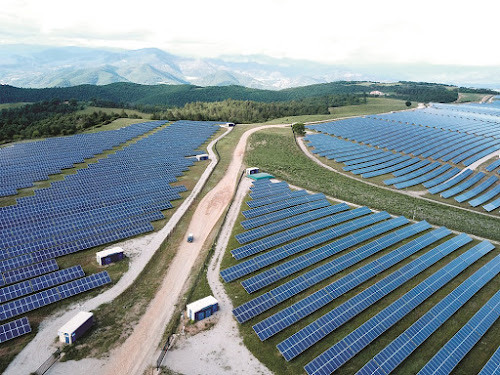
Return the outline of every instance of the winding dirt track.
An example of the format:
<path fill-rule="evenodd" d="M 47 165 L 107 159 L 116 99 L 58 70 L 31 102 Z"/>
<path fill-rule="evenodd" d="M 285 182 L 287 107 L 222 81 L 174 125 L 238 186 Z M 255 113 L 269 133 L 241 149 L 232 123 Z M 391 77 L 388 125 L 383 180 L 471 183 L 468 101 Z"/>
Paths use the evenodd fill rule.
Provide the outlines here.
<path fill-rule="evenodd" d="M 259 130 L 272 127 L 282 127 L 287 125 L 266 125 L 246 131 L 240 139 L 234 151 L 232 160 L 224 177 L 200 202 L 186 233 L 194 233 L 195 239 L 192 243 L 182 242 L 174 258 L 158 292 L 131 335 L 120 348 L 113 350 L 102 373 L 111 375 L 122 374 L 135 374 L 142 375 L 144 371 L 155 363 L 156 350 L 160 342 L 164 329 L 172 317 L 184 287 L 204 243 L 229 204 L 235 188 L 241 170 L 248 137 Z"/>

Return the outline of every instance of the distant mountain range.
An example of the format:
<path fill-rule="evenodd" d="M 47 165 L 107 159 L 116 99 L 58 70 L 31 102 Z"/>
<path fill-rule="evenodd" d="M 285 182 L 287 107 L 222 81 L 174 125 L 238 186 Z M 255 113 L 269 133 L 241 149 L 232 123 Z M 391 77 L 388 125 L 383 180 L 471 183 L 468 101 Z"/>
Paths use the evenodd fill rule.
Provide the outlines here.
<path fill-rule="evenodd" d="M 349 65 L 328 65 L 307 61 L 287 59 L 277 59 L 262 55 L 244 56 L 227 56 L 216 59 L 194 58 L 177 56 L 155 48 L 127 50 L 98 49 L 79 47 L 58 47 L 19 45 L 0 45 L 0 83 L 24 88 L 69 87 L 83 84 L 104 85 L 119 82 L 135 83 L 149 85 L 165 84 L 169 85 L 190 84 L 201 86 L 219 86 L 238 85 L 252 88 L 276 90 L 341 80 L 400 81 L 422 81 L 446 83 L 465 86 L 492 88 L 500 88 L 500 67 L 459 67 L 424 65 L 386 65 L 366 66 L 361 64 Z"/>

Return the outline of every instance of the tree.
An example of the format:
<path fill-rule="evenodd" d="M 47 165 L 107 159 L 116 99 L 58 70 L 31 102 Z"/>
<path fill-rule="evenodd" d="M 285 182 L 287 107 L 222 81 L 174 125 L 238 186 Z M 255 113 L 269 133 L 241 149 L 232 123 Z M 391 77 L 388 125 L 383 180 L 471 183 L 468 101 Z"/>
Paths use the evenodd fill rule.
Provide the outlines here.
<path fill-rule="evenodd" d="M 292 124 L 292 129 L 295 134 L 299 136 L 301 136 L 305 135 L 305 125 L 302 123 L 297 122 Z"/>
<path fill-rule="evenodd" d="M 407 100 L 405 103 L 407 107 L 410 107 L 412 104 L 410 100 Z"/>

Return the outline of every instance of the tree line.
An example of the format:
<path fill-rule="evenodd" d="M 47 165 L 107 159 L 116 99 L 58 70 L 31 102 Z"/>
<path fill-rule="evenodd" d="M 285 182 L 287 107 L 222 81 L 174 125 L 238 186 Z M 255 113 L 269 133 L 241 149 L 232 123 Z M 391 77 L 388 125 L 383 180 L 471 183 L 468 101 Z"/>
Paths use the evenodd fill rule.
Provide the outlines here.
<path fill-rule="evenodd" d="M 91 113 L 76 113 L 84 107 L 83 103 L 79 103 L 75 100 L 63 101 L 54 98 L 53 100 L 30 104 L 21 107 L 4 109 L 0 113 L 0 143 L 10 142 L 19 140 L 53 136 L 68 135 L 74 134 L 83 131 L 92 127 L 107 124 L 116 119 L 122 117 L 128 117 L 125 112 L 108 114 L 102 111 L 95 111 Z"/>
<path fill-rule="evenodd" d="M 186 120 L 205 121 L 228 121 L 238 123 L 251 123 L 262 122 L 277 118 L 289 116 L 320 114 L 328 114 L 331 107 L 361 104 L 363 99 L 356 95 L 344 94 L 342 95 L 330 95 L 322 97 L 310 98 L 295 101 L 264 103 L 246 100 L 247 101 L 229 99 L 218 102 L 199 102 L 187 103 L 183 107 L 173 108 L 153 113 L 152 119 L 164 119 L 173 121 L 182 119 Z"/>

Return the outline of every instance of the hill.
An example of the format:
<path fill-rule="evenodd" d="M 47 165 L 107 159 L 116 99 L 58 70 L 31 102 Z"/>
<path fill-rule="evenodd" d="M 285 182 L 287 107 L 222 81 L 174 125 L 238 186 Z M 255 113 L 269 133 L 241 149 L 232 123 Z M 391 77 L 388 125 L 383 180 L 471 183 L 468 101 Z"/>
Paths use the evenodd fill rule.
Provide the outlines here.
<path fill-rule="evenodd" d="M 263 90 L 234 85 L 228 86 L 213 86 L 203 87 L 191 85 L 144 85 L 122 82 L 99 86 L 95 85 L 81 85 L 69 87 L 34 89 L 19 88 L 7 85 L 0 86 L 0 103 L 33 102 L 56 99 L 66 100 L 73 99 L 80 101 L 90 101 L 94 99 L 111 102 L 116 104 L 160 106 L 181 106 L 193 102 L 216 102 L 229 99 L 238 100 L 248 100 L 258 102 L 282 102 L 322 96 L 344 94 L 368 94 L 374 90 L 382 91 L 388 96 L 401 99 L 422 102 L 452 102 L 458 99 L 457 87 L 427 83 L 400 82 L 389 85 L 373 82 L 349 81 L 339 81 L 280 90 Z M 477 90 L 477 92 L 492 93 L 497 93 L 489 90 Z"/>

